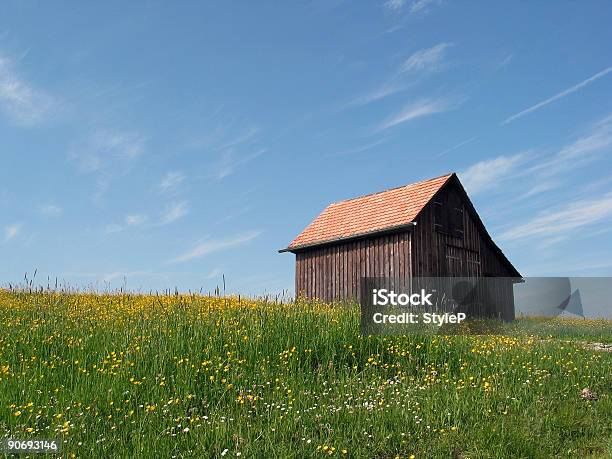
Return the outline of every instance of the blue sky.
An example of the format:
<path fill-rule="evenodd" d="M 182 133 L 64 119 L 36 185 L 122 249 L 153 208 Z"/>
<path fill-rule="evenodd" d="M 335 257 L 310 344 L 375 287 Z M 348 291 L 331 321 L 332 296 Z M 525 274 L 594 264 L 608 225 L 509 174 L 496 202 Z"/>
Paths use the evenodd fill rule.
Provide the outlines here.
<path fill-rule="evenodd" d="M 293 255 L 277 254 L 330 202 L 457 171 L 494 238 L 523 275 L 612 275 L 612 161 L 612 5 L 608 2 L 511 2 L 507 3 L 391 0 L 378 2 L 325 1 L 216 3 L 134 2 L 4 2 L 0 23 L 0 282 L 17 282 L 37 268 L 39 284 L 56 278 L 73 286 L 148 289 L 212 290 L 224 273 L 229 290 L 252 295 L 293 289 Z"/>

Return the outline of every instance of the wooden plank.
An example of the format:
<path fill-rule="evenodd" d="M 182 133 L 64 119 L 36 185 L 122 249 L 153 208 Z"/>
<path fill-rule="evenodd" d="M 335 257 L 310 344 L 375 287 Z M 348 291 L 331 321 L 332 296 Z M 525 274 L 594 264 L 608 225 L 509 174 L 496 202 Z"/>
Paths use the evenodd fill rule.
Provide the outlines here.
<path fill-rule="evenodd" d="M 337 251 L 337 273 L 336 277 L 337 279 L 336 300 L 342 299 L 342 290 L 343 286 L 342 277 L 342 256 L 343 246 L 338 246 Z"/>
<path fill-rule="evenodd" d="M 406 261 L 405 258 L 405 246 L 406 242 L 404 232 L 398 236 L 398 253 L 397 257 L 398 263 L 398 269 L 397 274 L 399 279 L 401 279 L 401 287 L 404 288 L 405 270 Z"/>
<path fill-rule="evenodd" d="M 300 296 L 303 287 L 302 286 L 302 274 L 303 258 L 303 254 L 299 253 L 297 254 L 296 255 L 296 269 L 295 290 L 296 296 Z"/>
<path fill-rule="evenodd" d="M 347 246 L 343 245 L 339 247 L 338 257 L 339 259 L 338 267 L 339 265 L 339 274 L 338 279 L 339 277 L 338 294 L 338 299 L 343 299 L 345 294 L 345 287 L 346 285 L 344 277 L 344 260 L 346 248 Z"/>
<path fill-rule="evenodd" d="M 355 296 L 355 244 L 354 242 L 350 244 L 349 249 L 346 260 L 347 266 L 347 274 L 348 282 L 347 286 L 348 288 L 347 293 L 348 293 L 347 297 L 352 300 Z"/>
<path fill-rule="evenodd" d="M 307 295 L 310 299 L 312 296 L 312 279 L 313 277 L 312 266 L 314 258 L 314 252 L 310 252 L 307 254 L 306 273 L 306 286 L 305 290 L 307 291 Z"/>
<path fill-rule="evenodd" d="M 315 268 L 316 271 L 315 276 L 315 292 L 316 298 L 321 299 L 323 298 L 323 251 L 318 249 L 317 254 L 317 264 Z"/>
<path fill-rule="evenodd" d="M 350 261 L 349 263 L 351 248 L 351 243 L 345 245 L 344 262 L 344 277 L 345 281 L 344 294 L 343 299 L 349 299 L 351 295 L 351 290 L 350 267 Z"/>
<path fill-rule="evenodd" d="M 333 300 L 337 300 L 340 285 L 339 272 L 339 247 L 335 245 L 333 252 L 333 266 L 334 272 L 333 276 L 334 282 L 334 287 L 332 296 Z"/>

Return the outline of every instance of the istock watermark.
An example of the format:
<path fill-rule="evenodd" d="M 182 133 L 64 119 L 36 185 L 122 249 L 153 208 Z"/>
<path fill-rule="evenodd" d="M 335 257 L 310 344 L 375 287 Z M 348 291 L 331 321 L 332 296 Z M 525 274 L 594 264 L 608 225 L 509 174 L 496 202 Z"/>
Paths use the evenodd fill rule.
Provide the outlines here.
<path fill-rule="evenodd" d="M 557 277 L 520 278 L 498 277 L 461 277 L 379 278 L 366 277 L 361 279 L 361 329 L 363 334 L 400 334 L 423 333 L 460 334 L 503 334 L 516 318 L 527 317 L 537 317 L 544 320 L 560 316 L 612 318 L 612 278 L 579 278 Z"/>

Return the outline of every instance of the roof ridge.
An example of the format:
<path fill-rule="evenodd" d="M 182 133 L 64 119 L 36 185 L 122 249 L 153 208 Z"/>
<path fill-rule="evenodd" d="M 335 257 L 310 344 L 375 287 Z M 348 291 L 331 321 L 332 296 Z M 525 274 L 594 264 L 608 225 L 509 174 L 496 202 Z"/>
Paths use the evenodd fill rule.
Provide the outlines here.
<path fill-rule="evenodd" d="M 376 192 L 366 194 L 355 197 L 333 202 L 326 207 L 330 207 L 334 205 L 343 203 L 376 195 L 399 189 L 417 185 L 436 180 L 445 177 L 451 178 L 449 177 L 456 173 L 454 172 L 449 173 L 445 174 L 435 177 L 399 186 Z"/>

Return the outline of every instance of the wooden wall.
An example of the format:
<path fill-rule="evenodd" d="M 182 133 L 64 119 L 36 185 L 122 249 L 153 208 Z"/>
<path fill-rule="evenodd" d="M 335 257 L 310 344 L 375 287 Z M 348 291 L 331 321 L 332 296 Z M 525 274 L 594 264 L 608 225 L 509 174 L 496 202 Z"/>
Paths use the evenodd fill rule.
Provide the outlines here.
<path fill-rule="evenodd" d="M 410 233 L 405 231 L 400 233 L 391 234 L 340 244 L 321 247 L 302 252 L 296 253 L 296 265 L 295 288 L 297 294 L 309 298 L 316 298 L 327 302 L 345 299 L 358 299 L 360 289 L 360 278 L 365 277 L 382 277 L 409 278 L 412 274 L 410 270 Z"/>

